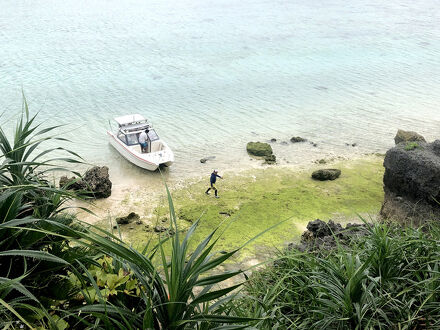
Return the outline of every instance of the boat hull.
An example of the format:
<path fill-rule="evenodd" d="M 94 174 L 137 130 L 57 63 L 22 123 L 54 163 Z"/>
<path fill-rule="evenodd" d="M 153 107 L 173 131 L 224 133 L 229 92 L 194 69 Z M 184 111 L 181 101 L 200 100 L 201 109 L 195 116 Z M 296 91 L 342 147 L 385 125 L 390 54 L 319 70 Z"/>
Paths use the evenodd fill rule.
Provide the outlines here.
<path fill-rule="evenodd" d="M 106 131 L 109 137 L 109 141 L 112 146 L 126 159 L 133 164 L 141 168 L 151 171 L 155 171 L 160 165 L 171 166 L 174 160 L 174 157 L 170 149 L 167 151 L 169 154 L 167 158 L 169 158 L 164 160 L 164 162 L 152 160 L 158 156 L 154 154 L 142 154 L 134 152 L 123 143 L 117 139 L 117 138 L 112 132 Z"/>
<path fill-rule="evenodd" d="M 169 161 L 162 164 L 167 167 L 168 167 L 172 165 L 173 163 L 173 161 Z"/>

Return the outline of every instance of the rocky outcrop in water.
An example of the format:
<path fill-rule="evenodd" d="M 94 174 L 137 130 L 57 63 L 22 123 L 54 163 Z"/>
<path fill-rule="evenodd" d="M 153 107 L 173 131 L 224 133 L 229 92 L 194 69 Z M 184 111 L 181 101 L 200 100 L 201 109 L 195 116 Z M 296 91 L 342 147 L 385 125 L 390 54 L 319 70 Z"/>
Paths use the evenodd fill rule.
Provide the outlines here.
<path fill-rule="evenodd" d="M 94 166 L 86 171 L 80 179 L 72 177 L 71 179 L 66 176 L 62 176 L 59 181 L 60 187 L 64 187 L 67 189 L 84 191 L 86 196 L 87 195 L 94 198 L 108 198 L 111 194 L 112 183 L 109 178 L 109 170 L 107 166 L 100 167 L 98 166 Z"/>
<path fill-rule="evenodd" d="M 381 211 L 381 215 L 386 218 L 396 219 L 402 221 L 420 223 L 433 219 L 438 221 L 440 217 L 440 140 L 431 143 L 417 142 L 419 143 L 409 142 L 408 144 L 402 143 L 387 151 L 384 161 L 385 172 L 383 181 L 385 196 L 383 205 Z"/>
<path fill-rule="evenodd" d="M 207 156 L 209 157 L 205 157 L 201 159 L 200 158 L 200 163 L 205 163 L 209 160 L 213 160 L 217 157 L 213 156 Z"/>
<path fill-rule="evenodd" d="M 348 223 L 344 229 L 341 224 L 336 223 L 331 220 L 327 223 L 317 218 L 316 220 L 309 222 L 307 226 L 307 230 L 302 234 L 300 244 L 289 244 L 288 249 L 297 249 L 303 252 L 306 251 L 310 251 L 329 250 L 337 247 L 338 244 L 343 245 L 348 245 L 353 240 L 369 234 L 368 225 L 364 224 L 354 224 Z"/>
<path fill-rule="evenodd" d="M 293 143 L 296 143 L 305 142 L 308 140 L 306 139 L 298 136 L 297 137 L 293 137 L 289 140 Z"/>
<path fill-rule="evenodd" d="M 394 139 L 396 145 L 403 142 L 426 142 L 425 138 L 419 134 L 415 132 L 411 131 L 406 131 L 399 129 Z"/>
<path fill-rule="evenodd" d="M 341 174 L 341 170 L 337 169 L 319 169 L 321 170 L 317 170 L 312 173 L 312 178 L 316 180 L 322 181 L 333 180 L 337 179 Z"/>
<path fill-rule="evenodd" d="M 256 142 L 249 142 L 246 147 L 248 153 L 251 155 L 259 157 L 269 156 L 273 154 L 273 152 L 272 148 L 268 143 Z"/>
<path fill-rule="evenodd" d="M 259 157 L 263 157 L 265 161 L 265 164 L 267 164 L 271 165 L 276 164 L 276 157 L 273 153 L 272 147 L 267 143 L 257 142 L 249 142 L 246 147 L 247 151 L 250 155 Z"/>

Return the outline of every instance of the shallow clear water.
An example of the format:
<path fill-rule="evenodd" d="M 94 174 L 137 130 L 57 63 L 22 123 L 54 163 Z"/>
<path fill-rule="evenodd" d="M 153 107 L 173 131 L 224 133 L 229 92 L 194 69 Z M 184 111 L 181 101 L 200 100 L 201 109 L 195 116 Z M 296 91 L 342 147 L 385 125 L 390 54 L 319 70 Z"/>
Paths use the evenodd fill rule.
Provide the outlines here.
<path fill-rule="evenodd" d="M 3 0 L 0 7 L 0 108 L 6 110 L 2 121 L 12 117 L 20 108 L 22 87 L 33 110 L 41 110 L 40 118 L 49 123 L 70 123 L 66 135 L 75 142 L 73 147 L 89 161 L 109 165 L 115 173 L 142 173 L 122 159 L 108 144 L 105 133 L 110 118 L 129 113 L 142 113 L 152 121 L 161 136 L 175 150 L 176 162 L 169 173 L 178 176 L 213 167 L 247 166 L 254 164 L 246 155 L 244 144 L 251 140 L 267 140 L 273 137 L 283 141 L 299 134 L 319 144 L 315 149 L 309 144 L 284 146 L 278 143 L 273 146 L 281 162 L 298 162 L 326 157 L 330 155 L 383 151 L 391 145 L 397 128 L 416 130 L 430 139 L 440 138 L 440 3 L 436 0 L 326 0 L 250 0 L 234 1 L 230 0 L 90 1 L 21 1 Z M 213 155 L 218 158 L 205 165 L 199 163 L 199 158 Z M 355 148 L 345 146 L 346 142 L 359 144 Z"/>

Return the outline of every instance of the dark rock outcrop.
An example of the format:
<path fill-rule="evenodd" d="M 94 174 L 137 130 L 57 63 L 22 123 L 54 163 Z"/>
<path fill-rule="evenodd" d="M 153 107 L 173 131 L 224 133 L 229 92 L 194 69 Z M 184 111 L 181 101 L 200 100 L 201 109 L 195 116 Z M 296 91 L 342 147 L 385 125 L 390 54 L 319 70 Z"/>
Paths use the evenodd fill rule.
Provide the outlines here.
<path fill-rule="evenodd" d="M 128 216 L 122 217 L 120 217 L 116 218 L 116 223 L 120 225 L 123 225 L 131 223 L 134 221 L 138 222 L 140 219 L 139 215 L 134 212 L 132 212 L 127 215 Z"/>
<path fill-rule="evenodd" d="M 71 190 L 81 190 L 89 193 L 85 194 L 95 198 L 108 198 L 111 194 L 112 182 L 110 181 L 109 176 L 108 167 L 106 166 L 98 167 L 100 166 L 94 166 L 85 172 L 81 179 L 72 177 L 71 179 L 66 176 L 60 177 L 59 183 L 60 187 L 64 187 Z"/>
<path fill-rule="evenodd" d="M 434 143 L 428 143 L 418 142 L 418 147 L 409 149 L 402 143 L 387 151 L 384 161 L 385 172 L 383 181 L 384 183 L 385 199 L 381 210 L 381 215 L 386 218 L 393 218 L 402 221 L 409 221 L 420 223 L 436 218 L 440 220 L 440 140 L 436 140 Z"/>
<path fill-rule="evenodd" d="M 275 138 L 271 138 L 270 141 L 271 142 L 273 143 L 277 141 L 277 139 Z"/>
<path fill-rule="evenodd" d="M 276 164 L 276 156 L 272 154 L 273 155 L 269 155 L 264 157 L 266 165 L 267 164 Z"/>
<path fill-rule="evenodd" d="M 317 218 L 316 220 L 309 222 L 307 226 L 307 230 L 302 234 L 300 244 L 289 244 L 290 249 L 294 248 L 304 252 L 305 251 L 310 251 L 329 250 L 337 247 L 338 244 L 347 245 L 353 240 L 368 234 L 368 228 L 366 224 L 352 224 L 348 223 L 344 229 L 341 224 L 336 223 L 331 220 L 327 223 Z"/>
<path fill-rule="evenodd" d="M 166 232 L 168 229 L 165 227 L 161 226 L 157 225 L 159 226 L 155 226 L 154 229 L 155 232 Z"/>
<path fill-rule="evenodd" d="M 341 174 L 341 170 L 337 169 L 319 169 L 321 170 L 317 170 L 312 173 L 312 178 L 316 180 L 323 181 L 330 180 L 334 180 L 338 178 Z"/>
<path fill-rule="evenodd" d="M 308 231 L 312 233 L 314 238 L 327 236 L 332 235 L 332 233 L 338 232 L 342 230 L 342 226 L 339 224 L 334 223 L 332 220 L 329 220 L 328 224 L 323 221 L 319 219 L 317 219 L 313 221 L 310 221 L 306 227 Z"/>
<path fill-rule="evenodd" d="M 249 142 L 246 147 L 247 151 L 250 155 L 261 157 L 268 156 L 272 155 L 273 153 L 272 147 L 267 143 L 257 142 Z"/>
<path fill-rule="evenodd" d="M 266 164 L 276 164 L 276 157 L 273 153 L 272 147 L 267 143 L 255 142 L 249 142 L 247 145 L 247 152 L 251 155 L 264 158 Z"/>
<path fill-rule="evenodd" d="M 100 167 L 96 166 L 88 170 L 87 170 L 82 179 L 86 190 L 91 191 L 96 198 L 108 198 L 111 194 L 112 183 L 109 178 L 109 170 L 107 166 Z"/>
<path fill-rule="evenodd" d="M 171 236 L 175 234 L 175 231 L 173 229 L 169 228 L 169 229 L 159 225 L 158 225 L 153 228 L 154 232 L 159 233 L 166 233 L 166 234 Z"/>
<path fill-rule="evenodd" d="M 296 143 L 305 142 L 308 140 L 306 139 L 298 136 L 297 137 L 293 137 L 289 140 L 293 143 Z"/>
<path fill-rule="evenodd" d="M 208 160 L 212 160 L 216 158 L 215 156 L 207 156 L 209 157 L 205 157 L 201 159 L 200 158 L 200 163 L 206 163 Z"/>
<path fill-rule="evenodd" d="M 72 177 L 70 178 L 66 176 L 62 176 L 59 180 L 59 186 L 70 190 L 82 190 L 83 188 L 82 184 L 81 183 L 81 179 L 79 178 Z"/>
<path fill-rule="evenodd" d="M 415 132 L 411 131 L 407 131 L 401 130 L 399 129 L 394 139 L 396 145 L 402 142 L 426 142 L 425 138 L 419 134 Z"/>

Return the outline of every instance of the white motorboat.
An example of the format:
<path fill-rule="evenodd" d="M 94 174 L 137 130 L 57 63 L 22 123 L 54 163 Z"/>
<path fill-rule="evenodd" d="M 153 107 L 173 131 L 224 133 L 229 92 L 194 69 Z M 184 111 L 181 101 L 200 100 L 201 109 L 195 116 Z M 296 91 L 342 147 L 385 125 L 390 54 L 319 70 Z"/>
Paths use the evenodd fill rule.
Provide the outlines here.
<path fill-rule="evenodd" d="M 154 172 L 159 166 L 170 166 L 174 161 L 174 155 L 172 151 L 165 142 L 161 140 L 152 126 L 141 114 L 132 114 L 115 118 L 114 119 L 118 126 L 115 132 L 107 131 L 111 145 L 125 158 L 132 163 L 137 166 Z M 142 151 L 139 141 L 139 134 L 148 129 L 147 150 Z"/>

